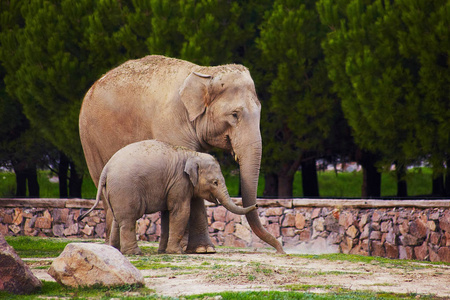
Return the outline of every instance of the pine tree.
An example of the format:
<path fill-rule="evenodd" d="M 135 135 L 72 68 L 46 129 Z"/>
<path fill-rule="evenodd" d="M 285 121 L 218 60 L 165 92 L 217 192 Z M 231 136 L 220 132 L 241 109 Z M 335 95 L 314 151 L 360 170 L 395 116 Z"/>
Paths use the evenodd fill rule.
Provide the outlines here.
<path fill-rule="evenodd" d="M 323 44 L 330 70 L 329 75 L 334 83 L 334 88 L 342 100 L 343 110 L 352 128 L 356 143 L 363 149 L 373 153 L 379 153 L 381 167 L 389 167 L 395 162 L 399 181 L 399 195 L 405 195 L 402 173 L 407 165 L 430 156 L 434 166 L 439 162 L 441 166 L 447 160 L 449 147 L 448 124 L 448 62 L 444 64 L 440 57 L 448 57 L 448 12 L 448 1 L 434 1 L 431 5 L 429 2 L 412 0 L 408 1 L 365 1 L 359 0 L 334 2 L 325 0 L 320 0 L 318 6 L 322 21 L 333 29 Z M 439 113 L 432 112 L 437 108 Z"/>
<path fill-rule="evenodd" d="M 86 15 L 92 10 L 91 1 L 78 1 L 67 0 L 56 3 L 45 1 L 24 1 L 21 10 L 25 21 L 25 25 L 22 31 L 16 36 L 18 43 L 18 50 L 10 49 L 10 54 L 16 58 L 15 72 L 8 72 L 4 79 L 10 93 L 19 99 L 25 115 L 30 122 L 31 126 L 39 129 L 43 137 L 69 157 L 70 161 L 70 196 L 81 197 L 81 187 L 84 165 L 84 160 L 78 133 L 78 116 L 82 99 L 85 92 L 90 73 L 87 56 L 87 52 L 83 44 L 83 27 L 87 25 Z"/>
<path fill-rule="evenodd" d="M 16 178 L 16 197 L 25 197 L 27 189 L 29 197 L 35 198 L 39 197 L 39 186 L 37 178 L 37 168 L 42 161 L 44 156 L 50 147 L 42 137 L 40 133 L 36 128 L 32 127 L 22 111 L 22 107 L 15 97 L 7 93 L 6 86 L 3 79 L 9 73 L 14 72 L 19 58 L 12 53 L 20 51 L 16 37 L 24 26 L 24 20 L 20 12 L 23 1 L 1 1 L 0 6 L 0 60 L 3 64 L 0 67 L 0 78 L 2 79 L 0 83 L 0 164 L 8 167 L 12 166 L 14 170 Z"/>
<path fill-rule="evenodd" d="M 325 34 L 326 29 L 319 21 L 318 15 L 315 9 L 314 1 L 308 1 L 299 5 L 297 1 L 279 0 L 274 3 L 271 13 L 266 15 L 265 21 L 261 27 L 261 35 L 258 44 L 262 52 L 262 60 L 266 65 L 267 76 L 265 80 L 270 84 L 268 91 L 270 95 L 270 106 L 265 113 L 265 131 L 270 132 L 271 140 L 265 143 L 265 157 L 270 157 L 271 163 L 265 162 L 265 167 L 278 176 L 278 196 L 292 197 L 292 186 L 295 173 L 301 164 L 304 172 L 303 180 L 305 196 L 319 196 L 315 165 L 315 158 L 324 151 L 325 140 L 329 137 L 336 115 L 337 101 L 329 89 L 330 83 L 326 78 L 326 68 L 320 43 Z"/>

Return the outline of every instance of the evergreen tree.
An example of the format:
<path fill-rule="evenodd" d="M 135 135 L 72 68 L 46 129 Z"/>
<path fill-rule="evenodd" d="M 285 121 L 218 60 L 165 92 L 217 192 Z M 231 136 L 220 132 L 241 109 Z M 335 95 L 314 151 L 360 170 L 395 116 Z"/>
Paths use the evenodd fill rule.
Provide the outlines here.
<path fill-rule="evenodd" d="M 16 99 L 8 94 L 3 80 L 7 73 L 13 72 L 18 60 L 18 56 L 12 55 L 10 50 L 20 51 L 16 37 L 16 33 L 21 31 L 24 25 L 24 20 L 20 12 L 23 1 L 1 1 L 0 6 L 0 60 L 2 64 L 0 70 L 0 164 L 8 167 L 12 167 L 15 173 L 16 179 L 16 197 L 26 197 L 27 187 L 29 197 L 39 197 L 39 186 L 37 178 L 37 167 L 42 160 L 49 146 L 42 138 L 39 131 L 35 128 L 32 128 L 22 111 L 22 106 Z"/>
<path fill-rule="evenodd" d="M 39 129 L 43 137 L 69 157 L 70 161 L 69 197 L 81 197 L 81 186 L 84 164 L 84 160 L 78 133 L 78 116 L 82 99 L 86 90 L 90 70 L 88 64 L 87 51 L 84 47 L 83 27 L 87 25 L 87 16 L 92 9 L 91 1 L 79 1 L 67 0 L 55 3 L 43 0 L 41 1 L 23 1 L 22 12 L 25 22 L 25 26 L 15 37 L 18 43 L 17 49 L 9 48 L 5 56 L 15 56 L 15 72 L 8 72 L 5 77 L 8 92 L 19 100 L 23 108 L 24 113 L 32 126 Z"/>
<path fill-rule="evenodd" d="M 368 1 L 357 0 L 349 1 L 332 1 L 322 0 L 317 4 L 323 23 L 329 25 L 332 30 L 323 44 L 329 69 L 329 75 L 334 83 L 334 88 L 342 99 L 343 110 L 352 128 L 356 143 L 365 150 L 378 154 L 380 166 L 390 167 L 395 162 L 399 183 L 398 196 L 406 196 L 406 189 L 404 179 L 405 167 L 415 161 L 428 156 L 432 158 L 439 157 L 437 160 L 442 166 L 448 154 L 449 139 L 448 132 L 443 134 L 443 128 L 448 128 L 448 65 L 438 58 L 448 55 L 448 23 L 448 14 L 443 13 L 448 7 L 448 1 L 435 1 L 431 3 L 423 1 L 384 1 L 380 0 Z M 439 108 L 440 114 L 432 113 L 435 108 Z M 422 50 L 415 50 L 416 42 Z M 422 58 L 417 52 L 423 53 Z M 438 74 L 427 77 L 432 73 Z"/>
<path fill-rule="evenodd" d="M 199 1 L 191 0 L 180 0 L 180 4 L 181 18 L 178 27 L 179 32 L 183 35 L 183 42 L 180 54 L 181 58 L 203 65 L 215 65 L 238 62 L 236 53 L 236 49 L 245 43 L 248 36 L 248 29 L 245 24 L 241 23 L 242 19 L 243 8 L 239 1 L 232 1 L 218 0 L 214 1 L 204 0 Z"/>
<path fill-rule="evenodd" d="M 265 81 L 269 83 L 270 105 L 264 116 L 265 130 L 271 138 L 265 145 L 265 158 L 270 157 L 271 163 L 265 161 L 265 169 L 278 177 L 278 196 L 285 197 L 291 197 L 294 176 L 299 166 L 303 166 L 304 196 L 319 196 L 315 165 L 315 159 L 324 152 L 325 141 L 329 137 L 333 123 L 337 116 L 335 113 L 338 103 L 329 90 L 330 83 L 326 78 L 326 67 L 323 60 L 323 54 L 320 43 L 327 29 L 321 24 L 313 1 L 308 1 L 299 5 L 297 1 L 283 0 L 277 0 L 273 5 L 271 12 L 265 16 L 265 21 L 261 27 L 261 36 L 257 42 L 262 52 L 262 60 L 265 64 L 267 74 Z"/>

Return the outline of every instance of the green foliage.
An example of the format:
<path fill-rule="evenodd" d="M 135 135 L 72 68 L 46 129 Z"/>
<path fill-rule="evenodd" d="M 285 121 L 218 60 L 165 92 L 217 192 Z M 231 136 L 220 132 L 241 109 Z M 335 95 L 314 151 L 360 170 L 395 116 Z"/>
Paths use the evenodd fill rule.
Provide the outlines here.
<path fill-rule="evenodd" d="M 264 64 L 267 74 L 265 78 L 269 95 L 263 111 L 263 130 L 265 137 L 263 163 L 265 171 L 293 176 L 299 165 L 301 160 L 325 152 L 326 142 L 339 116 L 339 104 L 330 90 L 331 84 L 326 75 L 327 70 L 323 58 L 323 53 L 320 42 L 325 36 L 327 28 L 320 23 L 313 1 L 308 1 L 300 5 L 295 1 L 285 0 L 279 0 L 274 2 L 272 9 L 266 13 L 264 21 L 261 25 L 261 34 L 257 40 L 258 46 L 261 51 L 261 60 Z"/>
<path fill-rule="evenodd" d="M 449 87 L 448 56 L 449 52 L 448 31 L 449 26 L 448 1 L 382 1 L 378 0 L 370 1 L 355 0 L 351 1 L 337 1 L 320 0 L 317 6 L 323 23 L 328 25 L 331 30 L 322 44 L 329 70 L 328 75 L 334 83 L 333 87 L 341 99 L 343 111 L 353 131 L 356 143 L 364 149 L 383 154 L 383 164 L 389 166 L 394 162 L 405 166 L 415 160 L 430 156 L 437 167 L 447 160 L 450 140 L 447 130 L 450 126 L 449 109 Z"/>
<path fill-rule="evenodd" d="M 83 96 L 95 80 L 108 70 L 127 60 L 151 54 L 159 54 L 183 58 L 204 65 L 231 63 L 244 63 L 252 72 L 262 104 L 262 133 L 264 142 L 263 171 L 293 178 L 302 159 L 321 157 L 347 157 L 353 154 L 353 138 L 349 135 L 348 124 L 359 147 L 383 156 L 381 166 L 389 166 L 393 163 L 403 166 L 418 160 L 430 160 L 437 174 L 442 173 L 450 161 L 450 92 L 449 53 L 450 3 L 445 0 L 428 1 L 424 0 L 326 0 L 297 2 L 290 0 L 229 1 L 221 0 L 150 0 L 99 1 L 77 0 L 48 1 L 13 0 L 0 2 L 0 77 L 4 78 L 0 83 L 0 162 L 23 161 L 33 164 L 49 152 L 61 151 L 82 170 L 85 164 L 78 134 L 78 116 Z"/>

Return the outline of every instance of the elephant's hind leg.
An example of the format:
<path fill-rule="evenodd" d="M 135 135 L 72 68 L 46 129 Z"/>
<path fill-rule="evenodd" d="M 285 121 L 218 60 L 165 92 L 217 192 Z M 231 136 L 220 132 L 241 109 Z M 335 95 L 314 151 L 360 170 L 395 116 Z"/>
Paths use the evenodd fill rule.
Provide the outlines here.
<path fill-rule="evenodd" d="M 111 225 L 109 239 L 109 245 L 110 245 L 119 250 L 120 250 L 120 234 L 119 225 L 113 218 Z"/>
<path fill-rule="evenodd" d="M 158 251 L 159 254 L 166 253 L 167 243 L 168 245 L 169 231 L 169 211 L 165 210 L 167 211 L 161 211 L 161 233 Z"/>
<path fill-rule="evenodd" d="M 124 220 L 119 224 L 120 234 L 120 251 L 125 255 L 141 255 L 142 253 L 141 249 L 138 246 L 136 238 L 136 220 Z"/>

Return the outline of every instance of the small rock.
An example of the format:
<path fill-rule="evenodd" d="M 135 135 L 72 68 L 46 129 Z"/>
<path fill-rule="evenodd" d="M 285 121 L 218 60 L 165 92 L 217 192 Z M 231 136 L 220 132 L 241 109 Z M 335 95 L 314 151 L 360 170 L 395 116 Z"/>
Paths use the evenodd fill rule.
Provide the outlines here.
<path fill-rule="evenodd" d="M 315 219 L 316 218 L 320 215 L 321 209 L 322 208 L 314 208 L 311 216 L 311 219 Z"/>
<path fill-rule="evenodd" d="M 286 214 L 283 220 L 282 225 L 284 227 L 291 227 L 295 226 L 295 215 L 293 214 Z"/>
<path fill-rule="evenodd" d="M 4 238 L 0 233 L 0 290 L 5 290 L 11 293 L 18 294 L 28 294 L 40 289 L 42 285 L 39 279 L 35 277 L 27 265 L 26 266 L 10 245 L 9 246 Z"/>
<path fill-rule="evenodd" d="M 357 230 L 356 226 L 352 225 L 347 229 L 346 233 L 349 237 L 353 238 L 357 238 L 356 237 L 359 233 L 358 228 Z"/>
<path fill-rule="evenodd" d="M 219 221 L 224 222 L 226 219 L 227 211 L 225 207 L 221 206 L 215 208 L 213 212 L 214 221 Z"/>
<path fill-rule="evenodd" d="M 440 218 L 439 219 L 439 224 L 441 229 L 447 232 L 450 232 L 450 211 L 446 211 L 442 217 Z"/>
<path fill-rule="evenodd" d="M 86 225 L 84 229 L 83 229 L 80 231 L 89 236 L 92 235 L 93 231 L 94 233 L 94 227 L 90 227 L 89 225 Z"/>
<path fill-rule="evenodd" d="M 225 228 L 226 223 L 221 221 L 217 221 L 213 223 L 212 222 L 211 227 L 212 229 L 220 231 L 223 231 Z"/>
<path fill-rule="evenodd" d="M 295 227 L 298 229 L 303 229 L 305 226 L 306 221 L 304 216 L 301 214 L 299 213 L 295 215 Z"/>
<path fill-rule="evenodd" d="M 84 286 L 100 285 L 105 286 L 135 285 L 144 286 L 144 279 L 141 273 L 116 249 L 108 245 L 89 243 L 72 243 L 67 245 L 62 253 L 53 262 L 48 272 L 57 282 L 65 286 L 77 287 Z"/>
<path fill-rule="evenodd" d="M 324 231 L 324 221 L 325 221 L 323 217 L 318 217 L 320 218 L 316 218 L 313 222 L 313 228 L 314 230 L 319 232 Z"/>
<path fill-rule="evenodd" d="M 414 236 L 419 239 L 424 239 L 427 235 L 427 229 L 426 224 L 425 224 L 419 219 L 415 219 L 417 220 L 412 221 L 410 225 L 410 233 Z"/>
<path fill-rule="evenodd" d="M 283 214 L 284 208 L 280 207 L 271 207 L 266 210 L 266 216 L 281 216 Z"/>
<path fill-rule="evenodd" d="M 235 230 L 234 235 L 239 238 L 249 243 L 252 241 L 252 234 L 250 230 L 240 224 L 235 224 Z"/>
<path fill-rule="evenodd" d="M 427 260 L 428 256 L 428 250 L 427 243 L 425 242 L 420 246 L 414 247 L 414 254 L 416 259 L 421 260 Z"/>

